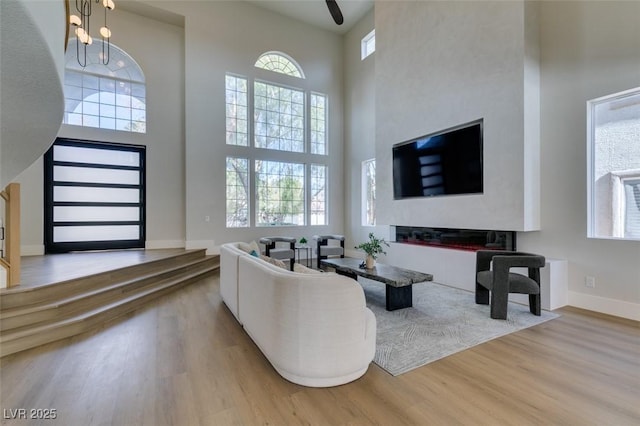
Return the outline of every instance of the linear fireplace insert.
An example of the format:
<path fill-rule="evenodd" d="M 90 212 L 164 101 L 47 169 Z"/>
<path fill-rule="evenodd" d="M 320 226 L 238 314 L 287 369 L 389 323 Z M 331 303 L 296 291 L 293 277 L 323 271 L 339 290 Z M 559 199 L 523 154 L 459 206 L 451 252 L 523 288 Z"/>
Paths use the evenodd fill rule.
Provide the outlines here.
<path fill-rule="evenodd" d="M 392 229 L 392 239 L 394 230 L 395 232 L 394 242 L 400 243 L 472 251 L 487 249 L 498 250 L 516 250 L 516 232 L 512 231 L 488 230 L 477 230 L 446 228 L 419 227 L 407 226 L 394 226 Z"/>

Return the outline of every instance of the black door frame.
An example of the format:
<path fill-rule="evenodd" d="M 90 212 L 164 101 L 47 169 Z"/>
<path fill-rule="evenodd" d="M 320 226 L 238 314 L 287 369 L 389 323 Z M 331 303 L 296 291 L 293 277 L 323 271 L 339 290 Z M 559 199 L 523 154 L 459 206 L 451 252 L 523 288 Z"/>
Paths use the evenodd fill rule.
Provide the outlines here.
<path fill-rule="evenodd" d="M 146 237 L 146 147 L 137 145 L 121 144 L 105 142 L 64 138 L 58 138 L 44 156 L 44 236 L 45 254 L 75 251 L 144 248 Z M 76 242 L 54 242 L 54 226 L 91 226 L 125 225 L 139 225 L 139 238 L 134 240 L 86 241 Z M 140 161 L 138 166 L 124 166 L 90 163 L 54 161 L 53 156 L 54 146 L 69 146 L 135 152 L 139 154 Z M 118 170 L 134 170 L 140 172 L 140 181 L 138 185 L 99 183 L 66 182 L 54 181 L 53 172 L 55 166 L 62 166 L 85 167 Z M 54 202 L 54 186 L 72 186 L 102 188 L 123 188 L 139 190 L 139 200 L 135 203 L 89 202 Z M 137 221 L 103 221 L 81 222 L 54 222 L 54 210 L 56 206 L 119 207 L 138 207 L 140 211 L 140 216 Z"/>

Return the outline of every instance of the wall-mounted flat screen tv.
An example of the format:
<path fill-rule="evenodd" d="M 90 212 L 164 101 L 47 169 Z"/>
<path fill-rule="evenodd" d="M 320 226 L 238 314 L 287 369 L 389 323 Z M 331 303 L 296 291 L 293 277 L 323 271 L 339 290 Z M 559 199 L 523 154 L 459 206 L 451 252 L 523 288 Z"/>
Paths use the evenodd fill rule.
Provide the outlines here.
<path fill-rule="evenodd" d="M 461 194 L 483 193 L 483 119 L 475 121 L 400 143 L 393 146 L 393 179 L 394 199 Z"/>

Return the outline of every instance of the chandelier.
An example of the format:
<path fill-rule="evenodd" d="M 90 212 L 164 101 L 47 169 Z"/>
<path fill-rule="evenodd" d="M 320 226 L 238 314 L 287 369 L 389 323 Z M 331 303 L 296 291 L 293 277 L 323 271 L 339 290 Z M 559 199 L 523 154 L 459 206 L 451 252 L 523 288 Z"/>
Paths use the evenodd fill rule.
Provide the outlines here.
<path fill-rule="evenodd" d="M 93 39 L 90 34 L 90 18 L 92 14 L 93 2 L 98 6 L 101 2 L 104 9 L 104 24 L 99 31 L 102 41 L 102 54 L 100 56 L 102 64 L 107 65 L 109 62 L 110 44 L 111 32 L 107 24 L 107 12 L 114 9 L 115 5 L 113 0 L 75 0 L 75 8 L 79 16 L 71 13 L 69 21 L 72 26 L 76 27 L 74 31 L 76 38 L 77 60 L 80 66 L 84 68 L 87 64 L 87 47 L 93 43 Z M 81 55 L 81 48 L 83 54 Z"/>

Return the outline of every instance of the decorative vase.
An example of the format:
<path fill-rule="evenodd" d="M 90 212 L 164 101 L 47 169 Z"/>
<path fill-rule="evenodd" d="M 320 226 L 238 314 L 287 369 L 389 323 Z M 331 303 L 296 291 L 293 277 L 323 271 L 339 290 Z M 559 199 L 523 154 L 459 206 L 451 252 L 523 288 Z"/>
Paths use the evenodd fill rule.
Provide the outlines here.
<path fill-rule="evenodd" d="M 371 269 L 374 268 L 375 264 L 375 260 L 372 255 L 367 255 L 366 260 L 366 267 L 367 269 Z"/>

